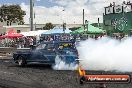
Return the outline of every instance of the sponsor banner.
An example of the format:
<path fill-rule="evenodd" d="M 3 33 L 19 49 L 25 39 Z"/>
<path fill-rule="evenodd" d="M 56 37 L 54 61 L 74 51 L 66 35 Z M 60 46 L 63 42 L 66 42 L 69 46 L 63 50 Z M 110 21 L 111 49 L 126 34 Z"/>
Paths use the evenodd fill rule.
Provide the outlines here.
<path fill-rule="evenodd" d="M 130 75 L 86 75 L 84 76 L 86 81 L 86 82 L 91 83 L 130 83 L 131 79 Z"/>
<path fill-rule="evenodd" d="M 131 12 L 132 10 L 132 6 L 130 5 L 124 5 L 123 9 L 124 7 L 124 12 Z"/>
<path fill-rule="evenodd" d="M 120 6 L 115 6 L 114 8 L 114 12 L 117 13 L 121 13 L 122 11 L 122 6 L 118 5 Z"/>
<path fill-rule="evenodd" d="M 106 14 L 114 13 L 113 12 L 113 7 L 106 7 L 105 10 L 106 10 Z"/>

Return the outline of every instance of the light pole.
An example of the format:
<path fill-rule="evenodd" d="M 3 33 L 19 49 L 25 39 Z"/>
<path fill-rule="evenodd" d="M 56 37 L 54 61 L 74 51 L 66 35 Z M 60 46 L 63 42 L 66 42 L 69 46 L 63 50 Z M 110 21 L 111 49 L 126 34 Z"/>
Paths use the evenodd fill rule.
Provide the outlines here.
<path fill-rule="evenodd" d="M 100 19 L 98 17 L 98 29 L 100 26 Z"/>
<path fill-rule="evenodd" d="M 63 16 L 62 21 L 63 19 L 63 30 L 65 34 L 66 26 L 66 21 L 65 23 L 64 18 L 65 20 L 64 15 L 65 17 L 64 13 L 65 9 L 63 9 L 62 12 L 63 12 Z"/>
<path fill-rule="evenodd" d="M 85 31 L 85 23 L 84 25 L 85 15 L 84 17 L 85 13 L 83 8 L 83 26 Z"/>
<path fill-rule="evenodd" d="M 33 0 L 30 0 L 30 31 L 33 31 L 33 27 L 34 29 L 33 24 Z"/>

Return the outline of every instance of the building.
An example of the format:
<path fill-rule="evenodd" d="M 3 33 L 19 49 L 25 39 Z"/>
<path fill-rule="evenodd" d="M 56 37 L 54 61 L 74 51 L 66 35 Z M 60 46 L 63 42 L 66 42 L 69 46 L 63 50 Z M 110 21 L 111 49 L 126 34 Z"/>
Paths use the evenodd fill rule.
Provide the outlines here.
<path fill-rule="evenodd" d="M 104 24 L 103 29 L 108 30 L 117 30 L 115 31 L 119 30 L 117 31 L 128 32 L 129 30 L 129 33 L 132 29 L 132 3 L 130 2 L 123 2 L 123 4 L 121 5 L 115 5 L 114 1 L 112 5 L 111 3 L 108 7 L 105 7 L 105 13 L 103 15 L 103 26 Z"/>
<path fill-rule="evenodd" d="M 10 26 L 5 25 L 2 23 L 0 23 L 0 34 L 2 34 L 8 32 L 9 29 L 13 29 L 17 32 L 19 33 L 20 32 L 26 32 L 30 31 L 30 24 L 19 25 L 15 24 L 14 24 Z M 45 25 L 46 24 L 34 24 L 35 31 L 36 30 L 42 30 Z M 83 24 L 67 24 L 66 27 L 69 28 L 75 27 L 79 27 Z M 62 24 L 53 24 L 53 25 L 58 27 L 62 27 Z"/>
<path fill-rule="evenodd" d="M 7 32 L 11 29 L 15 30 L 17 33 L 23 32 L 27 32 L 30 31 L 30 26 L 26 25 L 14 25 L 10 26 L 3 26 L 3 27 L 2 31 L 3 29 L 2 33 L 6 33 Z"/>

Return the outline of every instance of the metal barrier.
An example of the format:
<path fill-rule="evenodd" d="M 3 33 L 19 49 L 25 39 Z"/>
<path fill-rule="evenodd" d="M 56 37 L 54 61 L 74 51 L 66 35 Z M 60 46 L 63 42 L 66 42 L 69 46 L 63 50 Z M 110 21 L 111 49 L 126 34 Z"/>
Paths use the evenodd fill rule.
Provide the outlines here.
<path fill-rule="evenodd" d="M 0 53 L 10 53 L 14 51 L 16 51 L 17 48 L 9 47 L 0 47 Z"/>
<path fill-rule="evenodd" d="M 0 59 L 3 58 L 1 59 L 10 57 L 11 58 L 12 57 L 14 52 L 21 51 L 29 51 L 31 49 L 29 48 L 20 48 L 6 47 L 0 47 Z"/>

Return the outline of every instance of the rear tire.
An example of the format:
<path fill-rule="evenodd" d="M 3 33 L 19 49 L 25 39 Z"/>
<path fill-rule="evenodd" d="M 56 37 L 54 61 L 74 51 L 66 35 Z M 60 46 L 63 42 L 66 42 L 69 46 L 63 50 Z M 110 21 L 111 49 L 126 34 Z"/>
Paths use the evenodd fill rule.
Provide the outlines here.
<path fill-rule="evenodd" d="M 86 80 L 84 76 L 80 77 L 80 81 L 79 79 L 81 85 L 83 85 Z"/>
<path fill-rule="evenodd" d="M 26 62 L 24 58 L 21 56 L 18 57 L 18 61 L 17 61 L 19 66 L 25 66 Z"/>

